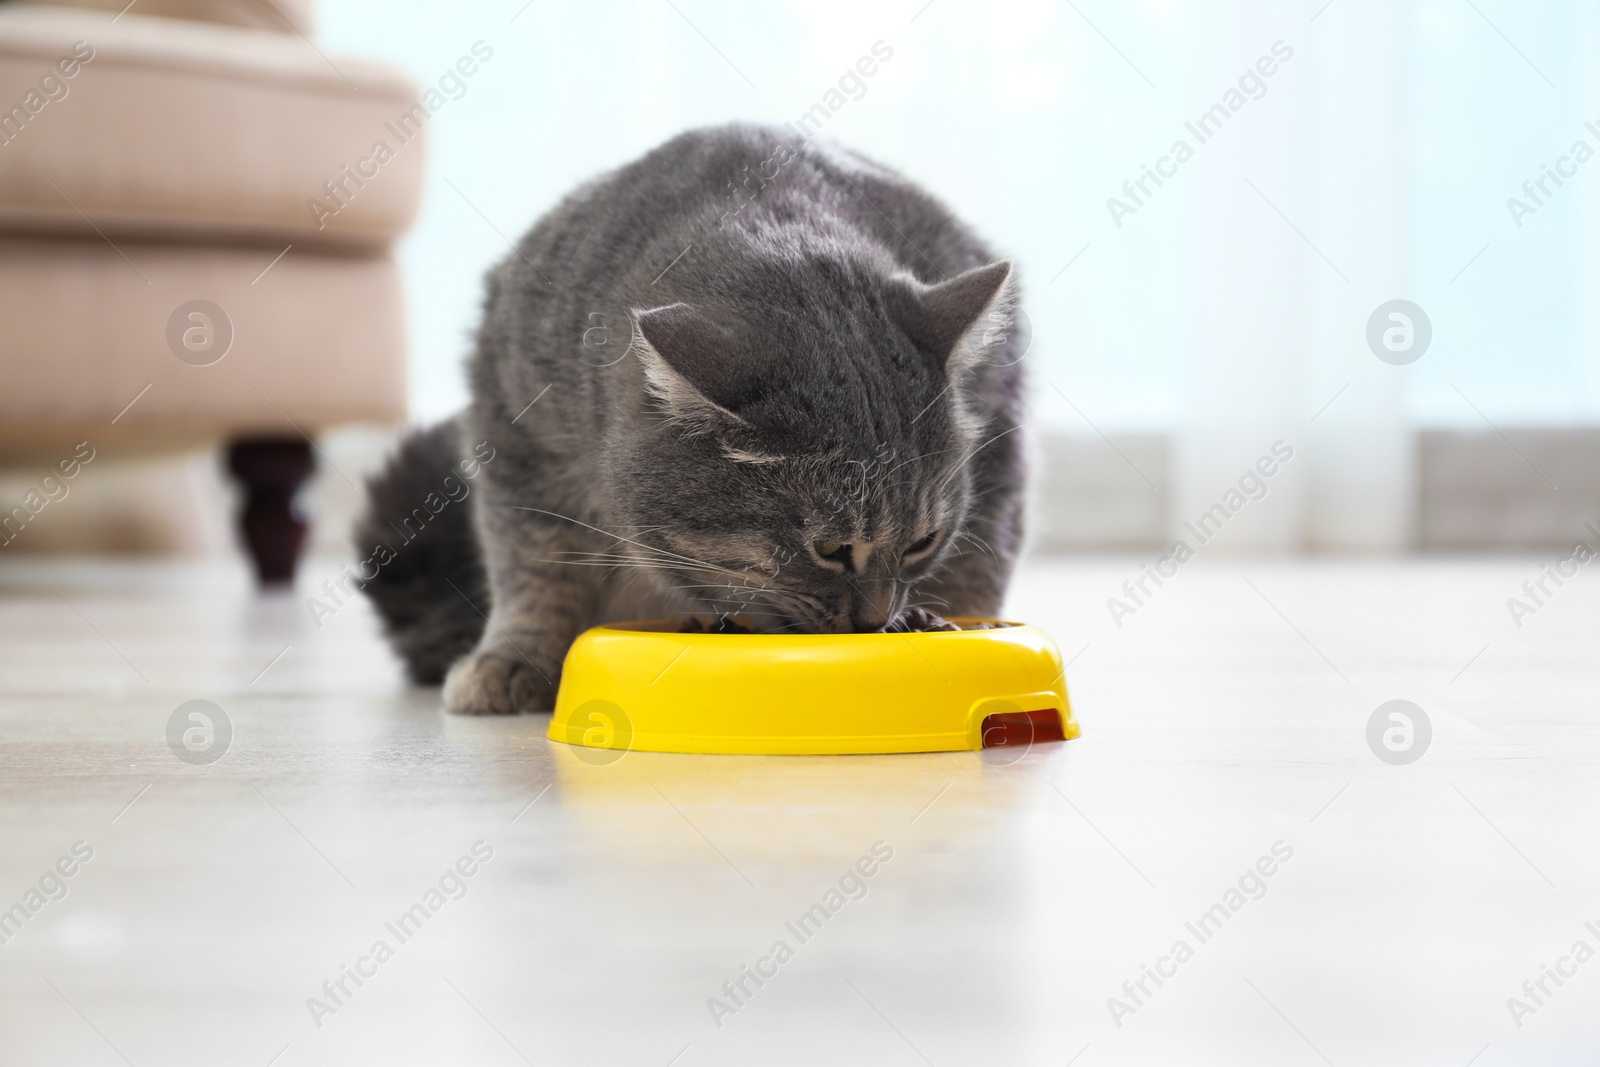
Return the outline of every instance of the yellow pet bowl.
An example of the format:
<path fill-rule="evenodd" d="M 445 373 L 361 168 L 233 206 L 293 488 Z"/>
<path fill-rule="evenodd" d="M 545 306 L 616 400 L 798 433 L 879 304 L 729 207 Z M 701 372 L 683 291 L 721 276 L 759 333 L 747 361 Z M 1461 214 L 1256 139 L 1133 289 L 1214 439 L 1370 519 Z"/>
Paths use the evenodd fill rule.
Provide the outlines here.
<path fill-rule="evenodd" d="M 797 635 L 681 632 L 677 621 L 628 622 L 596 627 L 579 636 L 567 655 L 548 738 L 575 746 L 610 751 L 595 758 L 618 758 L 627 750 L 720 754 L 852 754 L 956 751 L 1078 737 L 1079 729 L 1068 702 L 1062 660 L 1054 641 L 1034 626 L 988 620 L 956 619 L 957 625 L 987 624 L 993 628 L 935 632 Z"/>

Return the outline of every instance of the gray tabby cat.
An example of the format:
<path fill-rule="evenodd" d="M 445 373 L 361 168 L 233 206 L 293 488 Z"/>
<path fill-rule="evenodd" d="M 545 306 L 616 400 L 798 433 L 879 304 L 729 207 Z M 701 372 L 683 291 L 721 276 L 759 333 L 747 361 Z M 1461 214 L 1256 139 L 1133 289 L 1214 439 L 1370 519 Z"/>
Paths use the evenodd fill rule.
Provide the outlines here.
<path fill-rule="evenodd" d="M 1022 538 L 1021 339 L 1013 334 L 1014 273 L 942 205 L 901 176 L 850 151 L 804 143 L 777 129 L 737 125 L 689 132 L 579 189 L 541 219 L 491 275 L 470 373 L 473 400 L 460 419 L 412 436 L 370 487 L 370 506 L 357 534 L 362 553 L 421 522 L 416 540 L 401 544 L 366 585 L 414 681 L 445 684 L 445 704 L 458 714 L 508 713 L 552 708 L 564 654 L 578 632 L 601 621 L 687 615 L 713 624 L 735 615 L 766 631 L 867 631 L 926 624 L 928 614 L 997 615 Z M 484 462 L 469 507 L 420 508 L 471 448 Z"/>

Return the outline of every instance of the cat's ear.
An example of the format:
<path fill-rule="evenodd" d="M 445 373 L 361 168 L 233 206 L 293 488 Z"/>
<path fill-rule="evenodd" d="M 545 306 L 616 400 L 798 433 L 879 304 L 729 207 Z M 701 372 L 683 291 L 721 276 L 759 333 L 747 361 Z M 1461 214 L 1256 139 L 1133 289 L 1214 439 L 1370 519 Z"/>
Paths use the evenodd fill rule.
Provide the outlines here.
<path fill-rule="evenodd" d="M 1011 261 L 1004 260 L 972 269 L 931 286 L 906 278 L 896 291 L 893 309 L 896 320 L 917 345 L 938 359 L 951 373 L 964 370 L 984 360 L 991 348 L 1002 342 L 1009 332 L 1016 295 Z"/>
<path fill-rule="evenodd" d="M 747 423 L 721 402 L 737 395 L 739 361 L 736 346 L 728 331 L 690 305 L 677 303 L 650 309 L 632 309 L 635 331 L 632 348 L 642 361 L 647 391 L 661 402 L 672 419 L 694 432 L 710 433 L 730 427 L 743 427 Z"/>

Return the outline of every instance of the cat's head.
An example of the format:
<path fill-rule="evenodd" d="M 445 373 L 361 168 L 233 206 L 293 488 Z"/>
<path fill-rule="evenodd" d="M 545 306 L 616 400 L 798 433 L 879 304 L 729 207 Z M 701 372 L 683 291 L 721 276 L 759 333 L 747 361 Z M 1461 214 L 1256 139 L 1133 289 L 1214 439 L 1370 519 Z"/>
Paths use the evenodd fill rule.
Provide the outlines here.
<path fill-rule="evenodd" d="M 611 503 L 634 529 L 631 552 L 645 560 L 659 579 L 690 595 L 701 612 L 743 615 L 765 629 L 828 633 L 880 629 L 907 607 L 917 586 L 956 553 L 971 502 L 971 459 L 988 432 L 976 371 L 1005 336 L 1014 299 L 1011 264 L 1000 261 L 929 286 L 902 272 L 886 276 L 863 265 L 825 258 L 765 275 L 748 273 L 703 299 L 634 310 L 633 350 L 643 367 L 644 417 L 613 462 L 622 498 Z"/>

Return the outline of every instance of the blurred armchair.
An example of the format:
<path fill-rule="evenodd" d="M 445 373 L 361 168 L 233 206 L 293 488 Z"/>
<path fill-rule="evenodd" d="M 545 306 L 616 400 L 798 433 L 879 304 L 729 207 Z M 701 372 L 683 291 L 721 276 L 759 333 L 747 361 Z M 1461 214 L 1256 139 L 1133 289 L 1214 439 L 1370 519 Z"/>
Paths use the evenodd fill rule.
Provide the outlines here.
<path fill-rule="evenodd" d="M 289 580 L 306 527 L 292 508 L 293 494 L 311 469 L 314 435 L 343 422 L 398 422 L 404 417 L 406 358 L 401 280 L 390 248 L 415 218 L 423 185 L 425 111 L 410 80 L 386 66 L 323 54 L 312 42 L 308 0 L 79 0 L 0 5 L 0 461 L 55 462 L 84 441 L 100 455 L 229 443 L 231 469 L 247 488 L 244 539 L 264 582 Z M 27 523 L 26 509 L 0 520 Z"/>

